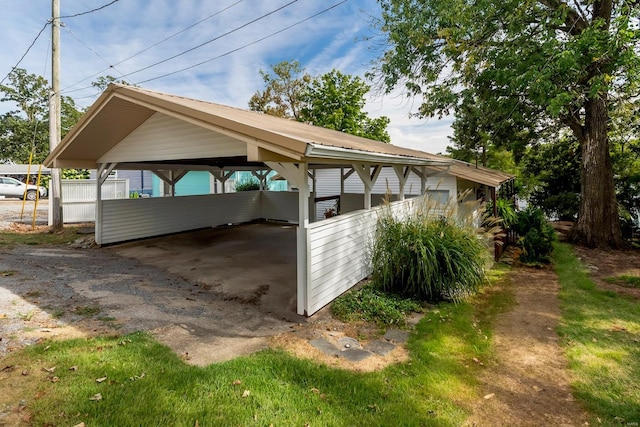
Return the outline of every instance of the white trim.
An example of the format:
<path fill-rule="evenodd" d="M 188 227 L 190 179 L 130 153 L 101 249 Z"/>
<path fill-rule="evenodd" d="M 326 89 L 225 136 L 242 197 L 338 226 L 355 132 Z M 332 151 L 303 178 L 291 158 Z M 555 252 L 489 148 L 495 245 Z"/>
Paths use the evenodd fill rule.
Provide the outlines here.
<path fill-rule="evenodd" d="M 412 157 L 390 154 L 364 151 L 308 143 L 305 155 L 306 158 L 310 158 L 339 160 L 347 162 L 352 162 L 354 161 L 363 162 L 408 165 L 449 166 L 453 161 L 446 159 L 441 160 Z"/>

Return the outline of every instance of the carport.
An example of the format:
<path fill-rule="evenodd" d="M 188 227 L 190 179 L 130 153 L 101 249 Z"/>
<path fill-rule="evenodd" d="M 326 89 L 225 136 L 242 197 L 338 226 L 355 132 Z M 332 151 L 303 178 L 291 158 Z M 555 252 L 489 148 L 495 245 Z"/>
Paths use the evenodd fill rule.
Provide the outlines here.
<path fill-rule="evenodd" d="M 372 190 L 382 169 L 393 170 L 397 179 L 394 202 L 389 209 L 400 212 L 411 208 L 415 199 L 404 200 L 404 185 L 411 173 L 421 179 L 421 193 L 425 192 L 430 172 L 445 173 L 452 160 L 419 151 L 402 148 L 298 122 L 212 103 L 176 96 L 140 88 L 112 84 L 100 97 L 44 162 L 52 168 L 84 168 L 97 169 L 96 242 L 101 245 L 262 219 L 296 223 L 296 289 L 298 314 L 311 315 L 369 274 L 367 251 L 378 217 L 371 201 Z M 207 170 L 223 185 L 233 171 L 251 170 L 259 177 L 269 170 L 275 170 L 294 187 L 288 192 L 257 191 L 253 192 L 223 193 L 209 195 L 115 200 L 102 200 L 101 185 L 114 168 L 153 171 L 171 189 L 190 170 Z M 310 218 L 315 170 L 327 168 L 338 169 L 342 185 L 351 176 L 360 177 L 364 190 L 358 210 L 316 222 Z"/>

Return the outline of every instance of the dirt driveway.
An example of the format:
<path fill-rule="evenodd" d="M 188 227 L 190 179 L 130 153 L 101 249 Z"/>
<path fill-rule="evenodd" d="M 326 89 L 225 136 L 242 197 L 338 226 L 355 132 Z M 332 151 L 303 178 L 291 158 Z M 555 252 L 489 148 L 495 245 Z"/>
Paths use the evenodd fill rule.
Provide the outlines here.
<path fill-rule="evenodd" d="M 245 226 L 210 230 L 98 249 L 74 249 L 67 247 L 22 246 L 0 249 L 0 317 L 3 323 L 0 338 L 0 355 L 47 337 L 75 337 L 109 333 L 127 333 L 136 330 L 147 330 L 192 363 L 202 365 L 225 360 L 266 347 L 271 336 L 291 330 L 308 320 L 296 314 L 295 281 L 295 228 L 280 225 L 263 227 L 257 224 Z M 22 202 L 13 200 L 0 200 L 0 228 L 15 227 L 15 221 L 31 225 L 31 215 L 19 220 Z M 46 199 L 37 208 L 37 225 L 46 224 Z M 24 210 L 33 216 L 33 203 Z"/>

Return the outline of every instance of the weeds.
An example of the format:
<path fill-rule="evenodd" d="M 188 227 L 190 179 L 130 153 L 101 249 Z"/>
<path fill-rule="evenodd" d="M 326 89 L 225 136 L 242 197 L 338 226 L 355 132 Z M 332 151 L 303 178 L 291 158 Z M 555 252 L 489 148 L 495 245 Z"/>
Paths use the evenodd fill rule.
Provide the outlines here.
<path fill-rule="evenodd" d="M 80 306 L 75 308 L 74 313 L 80 316 L 85 317 L 91 317 L 101 312 L 101 308 L 97 306 L 86 306 L 80 307 Z"/>
<path fill-rule="evenodd" d="M 406 316 L 411 313 L 421 311 L 423 306 L 417 301 L 410 298 L 405 298 L 395 295 L 386 293 L 376 288 L 370 283 L 358 289 L 347 293 L 337 299 L 332 303 L 331 308 L 332 313 L 339 319 L 346 322 L 359 321 L 373 322 L 380 326 L 404 326 Z"/>
<path fill-rule="evenodd" d="M 609 283 L 610 283 L 625 287 L 636 288 L 640 288 L 640 276 L 619 275 L 621 276 L 607 277 L 603 279 Z"/>

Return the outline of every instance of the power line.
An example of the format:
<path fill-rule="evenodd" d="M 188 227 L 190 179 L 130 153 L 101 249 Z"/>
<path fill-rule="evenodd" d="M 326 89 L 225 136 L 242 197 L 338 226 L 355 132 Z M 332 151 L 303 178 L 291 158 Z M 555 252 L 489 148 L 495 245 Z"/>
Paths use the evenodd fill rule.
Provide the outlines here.
<path fill-rule="evenodd" d="M 151 49 L 173 38 L 218 15 L 239 4 L 245 0 L 239 0 L 234 3 L 198 21 L 175 33 L 151 45 L 128 57 L 112 65 L 105 61 L 109 67 L 104 69 L 69 86 L 62 90 L 65 91 L 83 82 L 99 75 L 111 69 L 115 69 L 115 66 L 119 65 L 134 58 Z"/>
<path fill-rule="evenodd" d="M 258 17 L 235 28 L 198 45 L 188 49 L 170 57 L 157 62 L 132 72 L 121 75 L 121 79 L 141 72 L 171 60 L 202 47 L 213 42 L 231 34 L 254 23 L 259 21 L 290 6 L 299 0 L 293 0 L 288 3 L 272 11 Z M 93 86 L 88 86 L 68 91 L 65 93 L 71 93 L 91 88 Z"/>
<path fill-rule="evenodd" d="M 0 85 L 8 78 L 11 73 L 12 72 L 17 68 L 24 59 L 31 49 L 35 44 L 44 31 L 50 23 L 51 22 L 47 22 L 42 28 L 37 35 L 33 41 L 29 46 L 18 62 L 11 69 L 4 78 L 0 81 Z"/>
<path fill-rule="evenodd" d="M 108 69 L 112 68 L 117 72 L 122 75 L 122 73 L 115 68 L 115 65 L 110 65 L 109 62 L 100 55 L 94 50 L 81 40 L 71 29 L 64 25 L 64 29 L 74 38 L 80 43 L 97 57 L 105 63 L 110 66 Z"/>
<path fill-rule="evenodd" d="M 185 54 L 191 52 L 215 41 L 221 38 L 231 34 L 254 23 L 259 21 L 284 9 L 297 2 L 299 0 L 293 0 L 288 3 L 272 11 L 258 17 L 225 33 L 224 33 L 198 45 L 182 52 L 165 59 L 157 62 L 135 71 L 122 75 L 125 77 L 144 71 L 148 69 L 169 61 Z"/>
<path fill-rule="evenodd" d="M 239 47 L 231 50 L 212 58 L 184 68 L 168 73 L 152 78 L 136 82 L 134 84 L 138 85 L 173 75 L 188 70 L 224 57 L 274 36 L 312 19 L 333 9 L 345 3 L 350 0 L 342 0 L 342 1 L 302 20 L 283 28 L 268 35 Z"/>
<path fill-rule="evenodd" d="M 71 15 L 61 16 L 58 19 L 72 18 L 92 13 L 99 11 L 114 4 L 120 0 L 114 0 L 97 8 L 83 12 Z"/>

